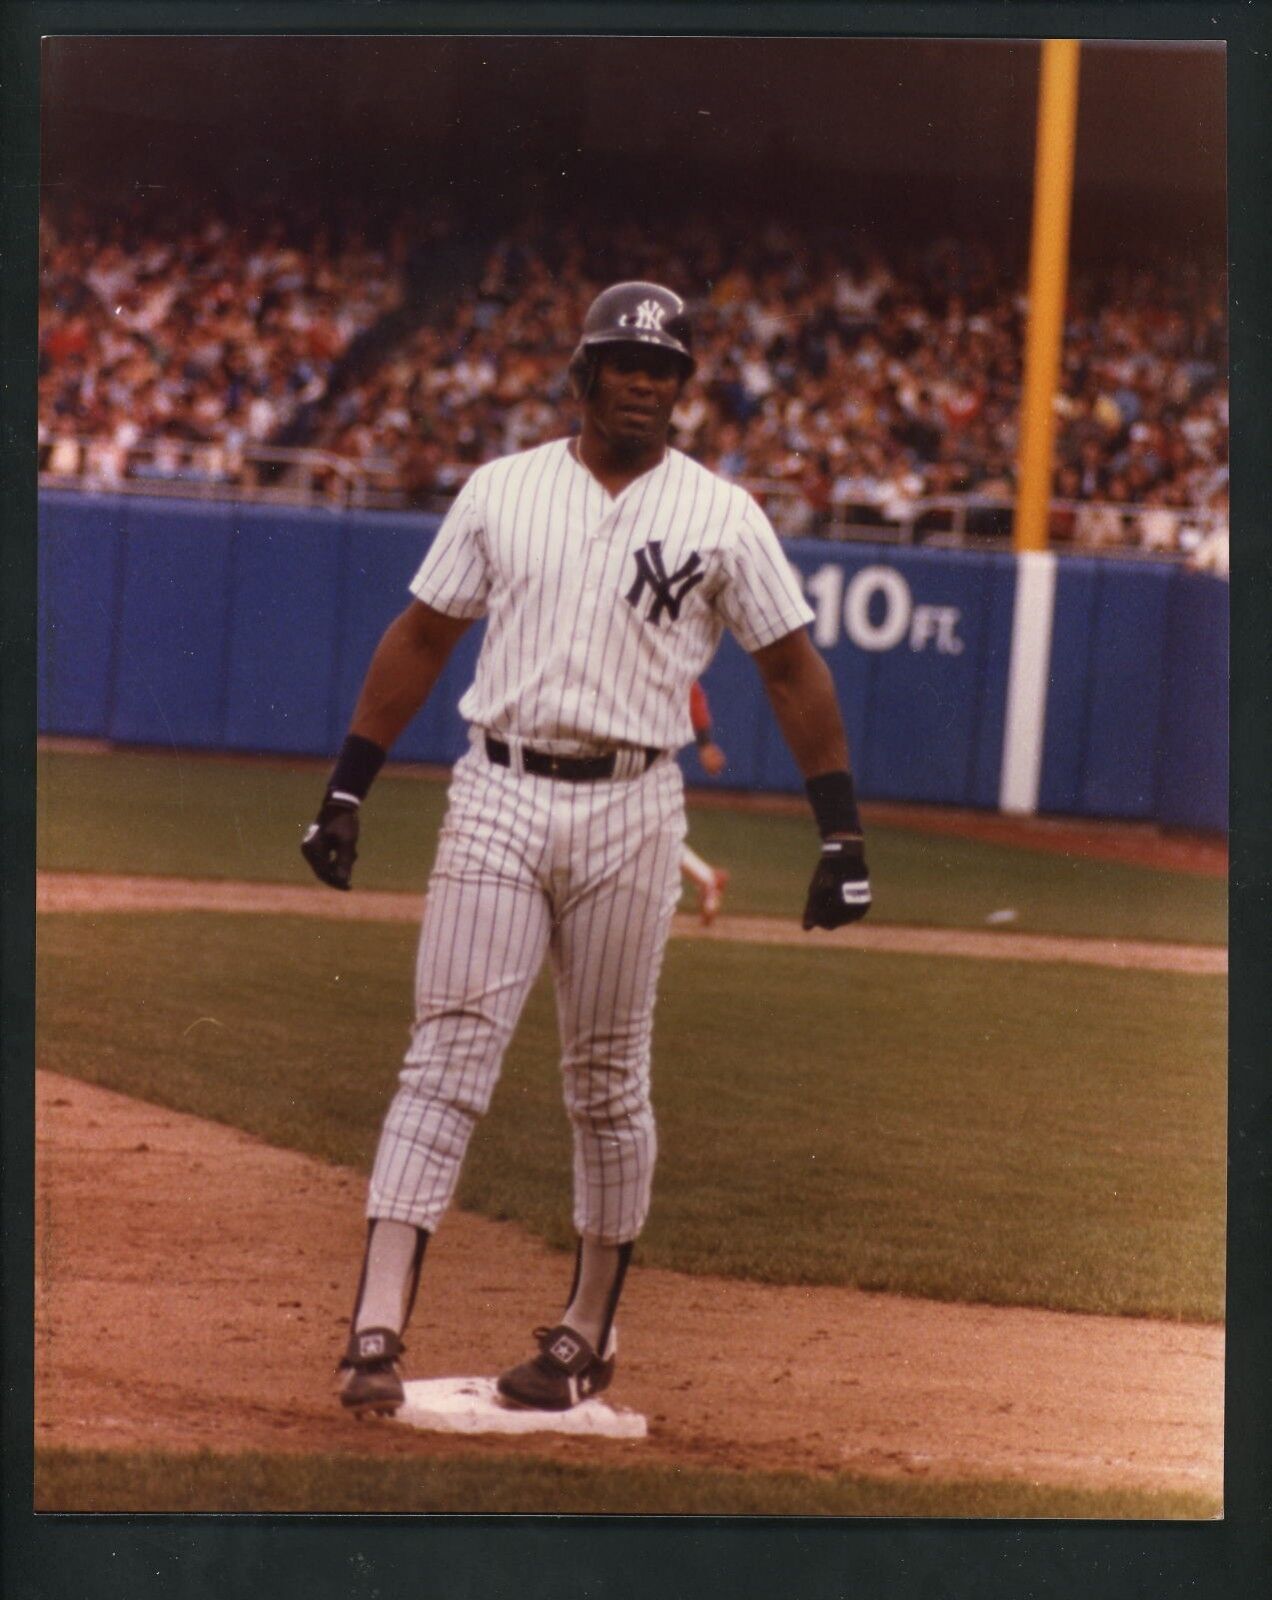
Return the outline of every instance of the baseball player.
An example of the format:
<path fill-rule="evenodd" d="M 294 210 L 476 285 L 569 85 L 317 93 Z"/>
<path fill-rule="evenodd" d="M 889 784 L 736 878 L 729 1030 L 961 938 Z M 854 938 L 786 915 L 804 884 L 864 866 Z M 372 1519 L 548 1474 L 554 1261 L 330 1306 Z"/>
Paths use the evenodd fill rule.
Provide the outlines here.
<path fill-rule="evenodd" d="M 413 598 L 378 643 L 304 854 L 321 880 L 347 891 L 359 836 L 359 809 L 390 747 L 423 703 L 457 640 L 475 617 L 488 620 L 472 683 L 460 701 L 471 744 L 455 766 L 425 905 L 416 965 L 414 1021 L 398 1088 L 385 1118 L 368 1190 L 366 1247 L 342 1369 L 341 1401 L 353 1414 L 391 1413 L 404 1399 L 399 1364 L 427 1241 L 450 1204 L 472 1129 L 489 1104 L 506 1048 L 541 963 L 550 961 L 556 989 L 565 1105 L 572 1127 L 576 1260 L 564 1311 L 555 1325 L 535 1330 L 536 1353 L 497 1379 L 505 1404 L 562 1411 L 607 1388 L 615 1370 L 615 1314 L 632 1250 L 648 1211 L 657 1140 L 650 1100 L 650 1047 L 655 991 L 675 902 L 685 827 L 682 779 L 672 752 L 689 741 L 688 694 L 727 626 L 755 661 L 780 727 L 801 770 L 823 843 L 805 907 L 803 926 L 832 928 L 866 915 L 871 895 L 845 737 L 830 674 L 805 631 L 812 614 L 770 525 L 754 499 L 667 445 L 671 411 L 694 367 L 686 306 L 676 294 L 652 282 L 623 282 L 604 290 L 589 308 L 569 372 L 582 411 L 581 432 L 478 467 L 459 493 L 411 585 Z"/>
<path fill-rule="evenodd" d="M 725 869 L 713 867 L 700 856 L 686 843 L 682 849 L 681 872 L 697 889 L 700 920 L 704 926 L 710 926 L 719 912 L 729 877 Z M 709 701 L 701 684 L 695 680 L 690 692 L 689 713 L 699 762 L 709 777 L 717 777 L 727 764 L 724 750 L 714 741 Z"/>

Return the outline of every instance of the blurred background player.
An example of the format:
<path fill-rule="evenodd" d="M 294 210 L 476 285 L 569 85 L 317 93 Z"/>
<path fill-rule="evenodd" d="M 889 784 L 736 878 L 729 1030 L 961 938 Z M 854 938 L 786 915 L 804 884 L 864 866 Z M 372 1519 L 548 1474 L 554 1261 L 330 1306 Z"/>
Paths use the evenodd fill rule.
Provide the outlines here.
<path fill-rule="evenodd" d="M 686 843 L 682 849 L 681 872 L 697 889 L 699 914 L 703 926 L 709 926 L 718 914 L 729 878 L 727 870 L 710 865 Z M 690 693 L 690 715 L 700 765 L 709 777 L 717 777 L 723 770 L 727 761 L 725 753 L 712 737 L 712 722 L 708 698 L 700 682 L 695 680 Z"/>

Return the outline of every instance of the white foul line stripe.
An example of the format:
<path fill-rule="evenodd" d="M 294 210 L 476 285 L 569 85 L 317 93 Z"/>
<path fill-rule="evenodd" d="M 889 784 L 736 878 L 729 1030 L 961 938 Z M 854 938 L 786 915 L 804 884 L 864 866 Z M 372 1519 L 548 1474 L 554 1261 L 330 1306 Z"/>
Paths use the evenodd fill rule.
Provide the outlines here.
<path fill-rule="evenodd" d="M 1030 815 L 1037 812 L 1044 741 L 1046 700 L 1050 666 L 1055 587 L 1056 556 L 1050 552 L 1022 552 L 1016 558 L 1017 572 L 999 796 L 1001 812 Z"/>

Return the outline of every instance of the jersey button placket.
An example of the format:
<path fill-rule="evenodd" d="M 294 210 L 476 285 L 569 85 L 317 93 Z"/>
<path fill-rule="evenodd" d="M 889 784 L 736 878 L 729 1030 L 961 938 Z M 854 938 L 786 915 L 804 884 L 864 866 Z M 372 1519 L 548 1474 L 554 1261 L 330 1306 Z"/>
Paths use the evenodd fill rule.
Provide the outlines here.
<path fill-rule="evenodd" d="M 588 523 L 585 529 L 582 548 L 583 566 L 581 577 L 581 589 L 584 597 L 594 596 L 598 587 L 598 565 L 602 563 L 613 507 L 607 503 L 602 506 L 590 505 Z M 597 484 L 597 491 L 603 495 Z"/>
<path fill-rule="evenodd" d="M 606 516 L 590 529 L 585 539 L 582 581 L 581 587 L 589 613 L 595 604 L 595 598 L 599 592 L 606 564 L 609 544 L 608 538 L 610 517 Z"/>

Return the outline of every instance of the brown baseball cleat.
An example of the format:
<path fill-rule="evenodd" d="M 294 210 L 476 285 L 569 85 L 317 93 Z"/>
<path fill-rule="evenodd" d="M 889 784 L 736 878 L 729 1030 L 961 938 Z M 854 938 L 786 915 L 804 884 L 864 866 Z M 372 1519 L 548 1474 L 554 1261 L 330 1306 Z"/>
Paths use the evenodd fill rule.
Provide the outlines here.
<path fill-rule="evenodd" d="M 603 1361 L 582 1335 L 563 1324 L 552 1328 L 536 1328 L 533 1335 L 540 1347 L 540 1355 L 500 1375 L 496 1387 L 505 1403 L 525 1408 L 552 1411 L 567 1410 L 607 1388 L 612 1380 L 616 1363 L 613 1353 Z"/>
<path fill-rule="evenodd" d="M 376 1328 L 353 1332 L 339 1369 L 342 1375 L 340 1399 L 342 1405 L 360 1419 L 365 1416 L 392 1415 L 404 1401 L 404 1388 L 397 1363 L 404 1348 L 398 1335 L 390 1329 Z"/>

